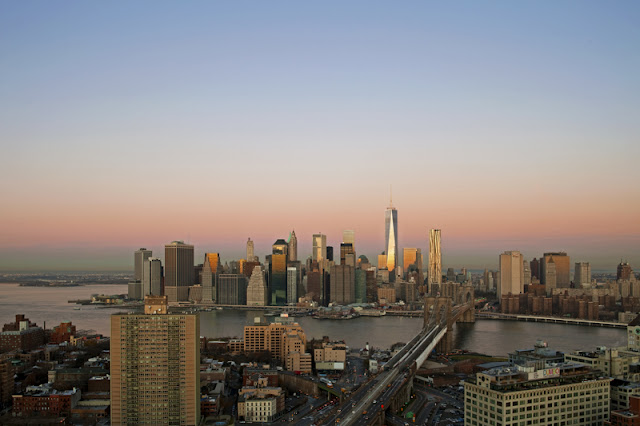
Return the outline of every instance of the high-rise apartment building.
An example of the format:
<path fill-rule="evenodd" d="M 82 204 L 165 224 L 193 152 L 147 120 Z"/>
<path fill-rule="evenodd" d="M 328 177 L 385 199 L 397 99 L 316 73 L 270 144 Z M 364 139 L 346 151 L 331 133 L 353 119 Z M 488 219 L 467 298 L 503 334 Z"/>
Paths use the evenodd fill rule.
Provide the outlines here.
<path fill-rule="evenodd" d="M 194 246 L 186 244 L 182 241 L 173 241 L 172 243 L 165 245 L 165 294 L 170 302 L 188 301 L 188 289 L 194 282 Z"/>
<path fill-rule="evenodd" d="M 296 261 L 298 260 L 297 251 L 297 238 L 294 230 L 293 229 L 289 236 L 288 243 L 288 260 L 291 261 Z"/>
<path fill-rule="evenodd" d="M 348 265 L 335 265 L 331 267 L 330 278 L 330 301 L 342 305 L 350 304 L 355 302 L 355 268 Z"/>
<path fill-rule="evenodd" d="M 433 284 L 441 284 L 442 280 L 442 270 L 441 247 L 441 229 L 431 229 L 429 232 L 429 248 L 428 281 L 429 287 Z"/>
<path fill-rule="evenodd" d="M 505 251 L 499 258 L 499 264 L 500 266 L 497 293 L 498 297 L 509 294 L 519 294 L 524 292 L 524 279 L 523 256 L 519 251 Z"/>
<path fill-rule="evenodd" d="M 586 286 L 591 284 L 591 267 L 589 262 L 576 262 L 575 265 L 574 281 L 577 286 Z"/>
<path fill-rule="evenodd" d="M 142 281 L 142 277 L 144 264 L 144 261 L 151 257 L 152 257 L 152 251 L 145 248 L 141 248 L 134 252 L 134 281 Z"/>
<path fill-rule="evenodd" d="M 202 301 L 206 303 L 218 303 L 217 296 L 217 280 L 218 274 L 222 272 L 222 268 L 219 253 L 205 253 L 203 266 L 201 283 L 202 289 Z"/>
<path fill-rule="evenodd" d="M 150 257 L 145 260 L 143 264 L 142 275 L 142 297 L 151 295 L 158 296 L 162 295 L 162 278 L 163 273 L 161 259 Z"/>
<path fill-rule="evenodd" d="M 552 259 L 555 264 L 556 274 L 556 288 L 569 288 L 571 283 L 570 278 L 571 267 L 570 266 L 570 257 L 564 252 L 550 252 L 544 254 L 540 264 L 541 270 L 541 283 L 546 285 L 546 266 Z"/>
<path fill-rule="evenodd" d="M 111 423 L 115 425 L 197 425 L 200 420 L 200 378 L 199 319 L 198 314 L 167 314 L 167 300 L 165 296 L 145 298 L 145 313 L 121 314 L 111 315 L 111 377 L 110 381 L 111 395 Z"/>
<path fill-rule="evenodd" d="M 398 241 L 398 227 L 397 210 L 391 205 L 385 210 L 385 253 L 387 257 L 387 267 L 390 277 L 395 276 L 395 270 L 399 263 L 398 256 L 399 252 Z"/>
<path fill-rule="evenodd" d="M 322 234 L 314 234 L 312 238 L 312 260 L 317 262 L 321 265 L 324 260 L 326 260 L 326 250 L 327 246 L 326 239 L 326 235 Z"/>

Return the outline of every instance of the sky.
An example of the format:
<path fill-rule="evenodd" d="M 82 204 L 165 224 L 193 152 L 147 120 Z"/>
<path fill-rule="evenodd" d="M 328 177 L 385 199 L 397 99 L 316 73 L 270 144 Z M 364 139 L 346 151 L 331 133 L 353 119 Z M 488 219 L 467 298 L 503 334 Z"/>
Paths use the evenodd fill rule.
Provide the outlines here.
<path fill-rule="evenodd" d="M 401 247 L 419 247 L 426 253 L 429 228 L 442 228 L 443 267 L 497 268 L 499 252 L 520 249 L 529 260 L 547 251 L 567 251 L 574 261 L 590 261 L 594 269 L 612 270 L 622 258 L 640 270 L 640 3 L 632 1 L 440 2 L 359 1 L 187 2 L 159 1 L 113 2 L 1 2 L 0 12 L 0 270 L 127 270 L 133 267 L 133 250 L 146 246 L 162 257 L 162 245 L 180 239 L 195 244 L 197 260 L 207 251 L 221 252 L 223 261 L 244 257 L 245 240 L 251 236 L 261 257 L 269 252 L 271 243 L 296 229 L 302 259 L 310 254 L 312 233 L 326 233 L 330 245 L 339 246 L 343 229 L 356 230 L 356 251 L 372 258 L 384 249 L 384 217 L 392 185 Z"/>

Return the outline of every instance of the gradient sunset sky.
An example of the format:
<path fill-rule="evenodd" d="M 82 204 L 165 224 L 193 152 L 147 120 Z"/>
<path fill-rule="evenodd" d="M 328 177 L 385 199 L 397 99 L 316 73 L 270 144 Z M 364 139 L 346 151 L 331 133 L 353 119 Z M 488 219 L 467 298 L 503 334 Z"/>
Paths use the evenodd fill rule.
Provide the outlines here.
<path fill-rule="evenodd" d="M 178 238 L 196 245 L 196 260 L 206 251 L 221 252 L 223 262 L 244 256 L 246 237 L 251 237 L 261 258 L 273 242 L 296 229 L 301 259 L 309 256 L 312 233 L 326 233 L 330 245 L 339 246 L 344 228 L 356 230 L 356 252 L 374 258 L 384 247 L 384 211 L 389 203 L 389 186 L 393 184 L 393 205 L 398 208 L 400 246 L 427 249 L 428 228 L 442 228 L 444 267 L 497 268 L 499 252 L 520 249 L 528 260 L 547 251 L 567 251 L 574 261 L 591 261 L 593 269 L 613 269 L 622 258 L 640 270 L 640 5 L 636 1 L 438 2 L 359 1 L 135 2 L 4 2 L 0 3 L 0 270 L 129 270 L 135 249 L 146 246 L 163 258 L 162 245 Z"/>

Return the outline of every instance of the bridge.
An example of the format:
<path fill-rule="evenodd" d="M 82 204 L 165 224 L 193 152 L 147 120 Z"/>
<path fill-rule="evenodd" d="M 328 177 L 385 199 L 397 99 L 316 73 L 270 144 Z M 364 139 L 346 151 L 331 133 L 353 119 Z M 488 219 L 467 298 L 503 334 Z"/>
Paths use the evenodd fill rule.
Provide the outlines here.
<path fill-rule="evenodd" d="M 382 372 L 361 386 L 351 397 L 334 408 L 320 423 L 324 425 L 332 425 L 338 423 L 348 425 L 384 425 L 386 411 L 396 412 L 410 397 L 413 392 L 413 379 L 418 368 L 423 364 L 434 349 L 440 352 L 449 352 L 452 348 L 451 330 L 454 322 L 475 322 L 474 290 L 472 286 L 453 283 L 445 283 L 432 289 L 431 296 L 425 297 L 424 321 L 422 330 L 384 365 Z"/>

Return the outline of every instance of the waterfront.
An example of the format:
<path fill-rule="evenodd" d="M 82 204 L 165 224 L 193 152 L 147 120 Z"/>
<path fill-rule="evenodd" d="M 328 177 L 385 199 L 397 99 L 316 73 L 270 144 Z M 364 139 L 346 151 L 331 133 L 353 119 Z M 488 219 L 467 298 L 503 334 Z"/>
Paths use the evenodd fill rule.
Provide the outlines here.
<path fill-rule="evenodd" d="M 567 352 L 576 349 L 592 349 L 596 346 L 623 346 L 626 340 L 626 330 L 620 329 L 512 321 L 480 320 L 473 324 L 457 324 L 453 331 L 454 347 L 492 355 L 503 356 L 516 349 L 531 348 L 536 339 L 542 339 L 548 342 L 551 348 Z M 91 285 L 65 288 L 21 287 L 15 284 L 0 284 L 0 320 L 2 324 L 13 321 L 15 314 L 22 313 L 42 327 L 45 320 L 49 329 L 64 320 L 70 320 L 81 330 L 93 330 L 108 336 L 110 315 L 116 312 L 127 310 L 100 306 L 82 306 L 80 311 L 73 309 L 81 305 L 70 304 L 67 300 L 88 298 L 93 294 L 121 294 L 127 292 L 127 285 Z M 381 318 L 362 317 L 347 321 L 315 320 L 309 317 L 296 317 L 309 338 L 320 338 L 326 335 L 334 340 L 343 339 L 352 348 L 362 348 L 368 341 L 373 347 L 386 348 L 397 342 L 406 342 L 416 334 L 422 325 L 422 318 L 411 318 L 386 316 Z M 209 337 L 241 337 L 244 325 L 251 324 L 255 316 L 263 315 L 265 311 L 225 310 L 201 312 L 201 335 Z"/>

